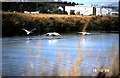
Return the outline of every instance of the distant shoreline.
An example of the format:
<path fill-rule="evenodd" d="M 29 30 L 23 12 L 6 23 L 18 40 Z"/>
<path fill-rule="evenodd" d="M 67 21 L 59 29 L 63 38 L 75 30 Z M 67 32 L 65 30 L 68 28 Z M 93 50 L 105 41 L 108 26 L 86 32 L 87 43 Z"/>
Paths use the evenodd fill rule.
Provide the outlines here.
<path fill-rule="evenodd" d="M 111 33 L 115 33 L 119 32 L 119 27 L 118 29 L 119 23 L 119 17 L 117 16 L 86 16 L 78 15 L 74 15 L 52 14 L 29 14 L 19 13 L 7 12 L 3 12 L 1 13 L 2 15 L 2 35 L 3 37 L 20 36 L 27 36 L 26 32 L 23 31 L 22 28 L 29 30 L 36 28 L 35 32 L 34 30 L 30 35 L 41 35 L 48 32 L 56 32 L 64 34 L 69 33 L 74 33 L 84 31 L 99 31 L 105 33 L 103 32 Z"/>

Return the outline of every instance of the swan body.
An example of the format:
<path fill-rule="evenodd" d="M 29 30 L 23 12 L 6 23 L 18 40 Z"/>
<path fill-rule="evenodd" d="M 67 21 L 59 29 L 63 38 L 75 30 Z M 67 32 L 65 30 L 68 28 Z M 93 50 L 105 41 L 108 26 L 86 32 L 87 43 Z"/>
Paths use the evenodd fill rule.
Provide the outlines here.
<path fill-rule="evenodd" d="M 84 32 L 78 32 L 78 34 L 86 35 L 90 35 L 92 33 Z"/>
<path fill-rule="evenodd" d="M 52 33 L 46 33 L 45 36 L 62 36 L 60 34 L 55 32 L 50 32 Z"/>

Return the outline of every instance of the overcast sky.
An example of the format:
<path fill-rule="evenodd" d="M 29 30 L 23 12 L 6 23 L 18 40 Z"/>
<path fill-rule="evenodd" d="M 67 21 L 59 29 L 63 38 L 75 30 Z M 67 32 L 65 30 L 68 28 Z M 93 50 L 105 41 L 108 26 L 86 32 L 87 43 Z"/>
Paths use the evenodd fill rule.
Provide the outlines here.
<path fill-rule="evenodd" d="M 119 0 L 62 0 L 62 1 L 75 2 L 119 2 Z"/>
<path fill-rule="evenodd" d="M 108 5 L 119 6 L 119 2 L 118 4 L 119 0 L 60 0 L 62 1 L 73 2 L 81 4 L 90 5 L 92 4 L 95 5 L 93 4 L 103 6 L 106 5 L 104 6 Z M 39 2 L 44 1 L 42 2 L 47 1 L 61 1 L 59 0 L 29 0 L 35 2 Z M 7 2 L 6 1 L 8 2 L 13 1 L 19 1 L 17 2 L 21 1 L 19 2 L 24 1 L 26 2 L 26 0 L 0 0 L 1 1 L 5 2 L 3 1 Z"/>
<path fill-rule="evenodd" d="M 73 2 L 81 4 L 81 3 L 84 4 L 88 4 L 86 5 L 90 4 L 94 4 L 103 6 L 104 5 L 112 5 L 110 4 L 117 6 L 115 5 L 119 6 L 118 5 L 119 0 L 63 0 L 61 1 Z"/>

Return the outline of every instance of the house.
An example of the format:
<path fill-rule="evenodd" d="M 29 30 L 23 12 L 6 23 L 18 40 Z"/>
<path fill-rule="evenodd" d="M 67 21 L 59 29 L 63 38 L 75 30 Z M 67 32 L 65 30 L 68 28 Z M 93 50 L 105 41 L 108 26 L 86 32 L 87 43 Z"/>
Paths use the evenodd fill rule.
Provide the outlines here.
<path fill-rule="evenodd" d="M 27 11 L 23 11 L 25 12 L 24 13 L 29 14 L 31 13 Z"/>
<path fill-rule="evenodd" d="M 32 11 L 31 14 L 39 14 L 39 11 Z"/>
<path fill-rule="evenodd" d="M 93 6 L 85 5 L 76 5 L 74 6 L 65 6 L 65 12 L 66 10 L 69 16 L 70 14 L 70 13 L 73 9 L 74 11 L 74 13 L 77 14 L 79 13 L 81 15 L 94 15 L 94 7 Z"/>
<path fill-rule="evenodd" d="M 119 12 L 111 12 L 110 15 L 119 15 Z"/>
<path fill-rule="evenodd" d="M 64 10 L 63 7 L 59 6 L 58 9 L 62 11 Z"/>
<path fill-rule="evenodd" d="M 24 13 L 29 14 L 39 14 L 39 11 L 30 11 L 30 12 L 28 11 L 24 11 Z"/>

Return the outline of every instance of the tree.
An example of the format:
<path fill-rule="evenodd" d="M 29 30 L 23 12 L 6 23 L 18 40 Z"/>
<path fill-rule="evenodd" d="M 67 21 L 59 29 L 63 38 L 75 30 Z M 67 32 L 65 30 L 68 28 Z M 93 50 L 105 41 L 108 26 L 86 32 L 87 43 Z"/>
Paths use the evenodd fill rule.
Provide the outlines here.
<path fill-rule="evenodd" d="M 72 4 L 77 4 L 74 2 L 72 2 Z"/>
<path fill-rule="evenodd" d="M 68 4 L 71 4 L 71 2 L 68 2 Z"/>

